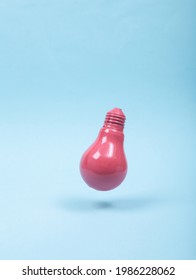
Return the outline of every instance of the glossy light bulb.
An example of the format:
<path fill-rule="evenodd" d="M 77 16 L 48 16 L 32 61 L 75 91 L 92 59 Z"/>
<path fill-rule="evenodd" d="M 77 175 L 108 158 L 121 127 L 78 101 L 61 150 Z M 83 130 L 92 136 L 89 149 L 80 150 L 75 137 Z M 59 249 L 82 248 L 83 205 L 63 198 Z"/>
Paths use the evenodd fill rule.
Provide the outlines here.
<path fill-rule="evenodd" d="M 80 162 L 80 169 L 81 175 L 84 180 L 90 187 L 100 191 L 106 191 L 111 190 L 115 188 L 121 184 L 125 177 L 127 172 L 127 163 L 123 145 L 124 143 L 124 136 L 123 132 L 125 120 L 125 116 L 121 109 L 115 108 L 108 112 L 106 116 L 104 124 L 100 131 L 96 140 L 87 150 L 83 155 Z"/>

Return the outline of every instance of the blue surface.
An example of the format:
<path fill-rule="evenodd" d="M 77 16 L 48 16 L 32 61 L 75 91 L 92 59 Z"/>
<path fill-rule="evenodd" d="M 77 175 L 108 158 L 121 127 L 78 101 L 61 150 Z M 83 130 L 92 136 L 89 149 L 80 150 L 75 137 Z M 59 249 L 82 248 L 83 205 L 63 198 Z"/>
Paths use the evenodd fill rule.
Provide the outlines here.
<path fill-rule="evenodd" d="M 196 156 L 195 105 L 196 101 L 195 58 L 195 0 L 127 1 L 52 1 L 0 0 L 0 7 L 0 259 L 196 259 L 196 183 L 195 160 Z M 129 168 L 127 178 L 121 186 L 113 191 L 105 193 L 95 191 L 86 186 L 79 175 L 79 161 L 83 152 L 94 140 L 103 123 L 106 112 L 114 107 L 122 108 L 127 117 L 125 132 L 125 147 Z"/>

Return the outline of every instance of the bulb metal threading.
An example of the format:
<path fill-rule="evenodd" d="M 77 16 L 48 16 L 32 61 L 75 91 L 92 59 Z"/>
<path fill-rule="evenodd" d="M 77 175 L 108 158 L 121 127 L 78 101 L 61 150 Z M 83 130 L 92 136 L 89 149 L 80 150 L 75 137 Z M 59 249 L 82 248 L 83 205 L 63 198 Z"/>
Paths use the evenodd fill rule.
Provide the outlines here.
<path fill-rule="evenodd" d="M 124 114 L 121 109 L 115 108 L 113 110 L 109 111 L 106 115 L 103 127 L 110 127 L 118 130 L 123 131 L 126 118 Z"/>

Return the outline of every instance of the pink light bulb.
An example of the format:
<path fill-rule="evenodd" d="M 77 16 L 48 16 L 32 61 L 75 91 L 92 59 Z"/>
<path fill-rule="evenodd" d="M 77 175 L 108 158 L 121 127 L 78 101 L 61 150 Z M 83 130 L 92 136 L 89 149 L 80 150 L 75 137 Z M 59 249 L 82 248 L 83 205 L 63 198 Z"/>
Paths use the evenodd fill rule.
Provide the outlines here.
<path fill-rule="evenodd" d="M 123 132 L 125 120 L 125 116 L 121 109 L 115 108 L 108 112 L 106 116 L 104 124 L 100 131 L 96 140 L 87 150 L 83 155 L 80 162 L 80 171 L 81 175 L 84 180 L 90 187 L 100 191 L 106 191 L 111 190 L 115 188 L 121 184 L 125 177 L 127 172 L 127 164 L 126 157 L 124 151 L 123 145 L 124 141 L 124 136 Z"/>

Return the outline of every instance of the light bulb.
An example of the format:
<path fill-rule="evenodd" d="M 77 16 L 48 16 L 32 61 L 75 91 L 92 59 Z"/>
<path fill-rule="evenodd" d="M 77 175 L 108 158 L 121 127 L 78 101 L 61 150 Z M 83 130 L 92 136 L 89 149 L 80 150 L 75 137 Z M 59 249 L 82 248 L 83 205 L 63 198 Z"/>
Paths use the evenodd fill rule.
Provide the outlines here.
<path fill-rule="evenodd" d="M 81 175 L 84 180 L 90 187 L 100 191 L 106 191 L 111 190 L 115 188 L 121 184 L 125 177 L 127 172 L 127 163 L 123 145 L 124 143 L 124 136 L 123 132 L 125 120 L 125 116 L 121 109 L 115 108 L 107 113 L 103 127 L 101 128 L 97 138 L 95 141 L 87 150 L 83 155 L 80 162 L 80 169 Z"/>

